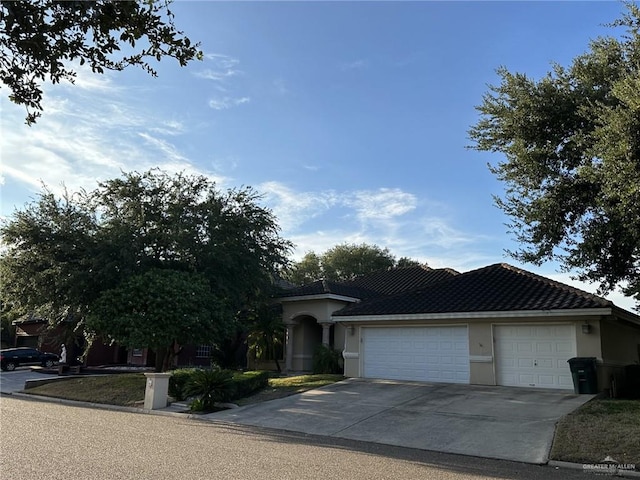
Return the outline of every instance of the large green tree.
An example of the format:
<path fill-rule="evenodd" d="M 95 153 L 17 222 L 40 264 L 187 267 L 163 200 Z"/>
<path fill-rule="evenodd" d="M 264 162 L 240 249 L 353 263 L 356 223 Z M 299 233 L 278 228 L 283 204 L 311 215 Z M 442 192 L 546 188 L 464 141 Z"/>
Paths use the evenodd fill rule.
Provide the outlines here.
<path fill-rule="evenodd" d="M 489 168 L 506 186 L 506 192 L 496 203 L 512 219 L 510 229 L 522 246 L 510 254 L 519 260 L 538 264 L 546 260 L 559 260 L 568 271 L 577 271 L 580 280 L 598 282 L 603 294 L 623 284 L 627 295 L 634 295 L 640 304 L 640 9 L 635 3 L 626 3 L 627 10 L 611 27 L 626 27 L 626 34 L 619 38 L 609 37 L 592 40 L 588 52 L 575 58 L 569 67 L 554 65 L 552 71 L 538 81 L 522 73 L 512 73 L 504 68 L 499 69 L 500 85 L 491 86 L 478 108 L 481 118 L 469 131 L 476 150 L 502 153 L 505 159 Z"/>
<path fill-rule="evenodd" d="M 194 58 L 201 58 L 202 54 L 195 45 L 175 27 L 172 13 L 169 8 L 170 0 L 124 1 L 99 0 L 87 1 L 31 0 L 24 1 L 2 0 L 0 4 L 0 79 L 11 91 L 9 98 L 14 102 L 27 108 L 27 124 L 34 123 L 42 110 L 42 83 L 48 80 L 55 84 L 65 80 L 73 82 L 77 65 L 87 64 L 94 73 L 102 73 L 106 70 L 122 70 L 128 66 L 139 66 L 155 77 L 156 73 L 149 63 L 150 59 L 159 60 L 164 57 L 173 57 L 183 66 Z"/>
<path fill-rule="evenodd" d="M 300 285 L 324 278 L 328 280 L 337 281 L 350 280 L 362 275 L 389 268 L 419 265 L 419 262 L 403 257 L 399 260 L 386 248 L 382 249 L 376 245 L 363 244 L 349 244 L 345 243 L 334 246 L 320 255 L 312 251 L 307 253 L 301 260 L 293 265 L 286 275 L 286 279 L 295 284 Z"/>
<path fill-rule="evenodd" d="M 3 278 L 3 300 L 25 313 L 37 312 L 55 324 L 72 321 L 90 336 L 96 334 L 129 346 L 154 347 L 164 354 L 158 339 L 162 339 L 167 350 L 173 343 L 195 340 L 212 345 L 222 341 L 226 333 L 234 330 L 237 312 L 263 301 L 265 293 L 270 291 L 274 275 L 286 265 L 290 244 L 279 236 L 279 228 L 271 212 L 258 204 L 260 196 L 250 188 L 220 192 L 206 176 L 168 175 L 156 169 L 142 174 L 134 172 L 102 183 L 93 191 L 58 197 L 46 191 L 34 202 L 5 222 L 0 229 L 6 249 L 0 261 Z M 208 309 L 194 316 L 203 306 L 197 302 L 189 307 L 177 297 L 193 298 L 184 288 L 189 282 L 202 298 L 201 278 L 209 290 Z M 143 288 L 145 283 L 166 290 L 175 285 L 176 298 L 167 298 L 166 316 L 160 316 L 151 290 Z M 116 307 L 122 297 L 131 303 Z M 142 315 L 140 310 L 148 307 L 147 313 Z M 141 319 L 136 323 L 132 319 L 138 315 Z"/>
<path fill-rule="evenodd" d="M 138 275 L 133 275 L 115 288 L 102 291 L 99 297 L 92 305 L 86 323 L 87 330 L 94 332 L 106 332 L 107 337 L 118 344 L 132 348 L 143 346 L 150 347 L 156 352 L 156 370 L 165 370 L 171 363 L 171 355 L 176 344 L 181 345 L 198 342 L 204 339 L 223 339 L 228 322 L 218 320 L 220 299 L 212 294 L 208 281 L 202 274 L 166 269 L 153 269 Z"/>

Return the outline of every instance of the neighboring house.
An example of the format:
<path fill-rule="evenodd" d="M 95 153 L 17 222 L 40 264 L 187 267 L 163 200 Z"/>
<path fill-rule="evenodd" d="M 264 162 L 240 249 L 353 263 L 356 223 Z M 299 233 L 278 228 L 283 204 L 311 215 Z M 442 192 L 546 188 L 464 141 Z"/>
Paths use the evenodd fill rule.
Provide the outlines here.
<path fill-rule="evenodd" d="M 30 347 L 37 348 L 43 351 L 59 354 L 63 343 L 67 343 L 67 359 L 75 358 L 83 354 L 84 345 L 75 345 L 66 338 L 67 333 L 64 327 L 60 325 L 50 330 L 46 320 L 36 317 L 28 316 L 12 322 L 16 329 L 15 347 Z M 118 364 L 126 362 L 127 356 L 126 349 L 115 345 L 105 345 L 97 338 L 89 350 L 84 362 L 88 366 Z"/>
<path fill-rule="evenodd" d="M 573 389 L 572 377 L 567 360 L 573 357 L 596 357 L 598 364 L 598 386 L 600 390 L 611 388 L 612 379 L 622 383 L 625 365 L 640 363 L 640 316 L 615 306 L 612 302 L 569 286 L 506 264 L 498 264 L 461 274 L 449 269 L 401 268 L 377 273 L 346 282 L 320 281 L 283 292 L 278 299 L 283 305 L 283 320 L 287 328 L 286 369 L 290 371 L 311 370 L 314 348 L 321 342 L 343 352 L 346 377 L 354 377 L 566 389 Z"/>

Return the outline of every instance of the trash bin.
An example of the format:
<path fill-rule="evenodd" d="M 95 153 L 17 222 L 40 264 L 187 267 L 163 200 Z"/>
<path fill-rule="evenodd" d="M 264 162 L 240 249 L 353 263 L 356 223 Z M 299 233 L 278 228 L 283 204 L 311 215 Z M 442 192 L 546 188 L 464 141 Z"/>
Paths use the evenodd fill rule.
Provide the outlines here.
<path fill-rule="evenodd" d="M 598 393 L 597 378 L 596 361 L 596 357 L 575 357 L 568 360 L 568 361 L 572 375 L 574 387 L 574 392 L 578 394 L 594 394 Z"/>

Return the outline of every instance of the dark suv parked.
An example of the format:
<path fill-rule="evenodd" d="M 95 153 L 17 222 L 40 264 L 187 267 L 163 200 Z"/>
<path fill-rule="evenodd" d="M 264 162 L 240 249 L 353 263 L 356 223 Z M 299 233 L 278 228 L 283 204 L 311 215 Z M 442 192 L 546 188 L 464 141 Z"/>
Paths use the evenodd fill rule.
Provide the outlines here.
<path fill-rule="evenodd" d="M 59 359 L 58 355 L 52 353 L 42 352 L 34 348 L 22 347 L 20 348 L 13 348 L 0 350 L 0 366 L 3 371 L 11 371 L 21 365 L 41 365 L 47 367 L 53 366 Z"/>

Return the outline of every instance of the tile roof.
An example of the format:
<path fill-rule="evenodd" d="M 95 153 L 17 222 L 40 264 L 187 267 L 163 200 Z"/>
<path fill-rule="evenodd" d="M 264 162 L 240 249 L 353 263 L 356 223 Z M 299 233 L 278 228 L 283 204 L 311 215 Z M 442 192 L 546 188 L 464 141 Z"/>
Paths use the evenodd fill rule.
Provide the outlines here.
<path fill-rule="evenodd" d="M 348 306 L 332 314 L 336 316 L 383 315 L 429 313 L 477 312 L 598 308 L 614 306 L 610 301 L 575 288 L 503 263 L 489 266 L 454 276 L 446 280 L 421 289 L 376 299 L 372 299 Z"/>
<path fill-rule="evenodd" d="M 383 270 L 348 281 L 338 282 L 319 280 L 309 284 L 281 292 L 279 298 L 327 294 L 332 294 L 361 299 L 367 299 L 396 294 L 420 288 L 452 278 L 459 273 L 451 269 L 433 269 L 417 266 L 419 267 L 407 267 Z"/>
<path fill-rule="evenodd" d="M 345 283 L 376 292 L 380 295 L 392 295 L 425 287 L 451 278 L 460 274 L 452 269 L 433 269 L 426 267 L 417 266 L 411 267 L 398 268 L 376 272 L 372 274 L 360 277 Z"/>

